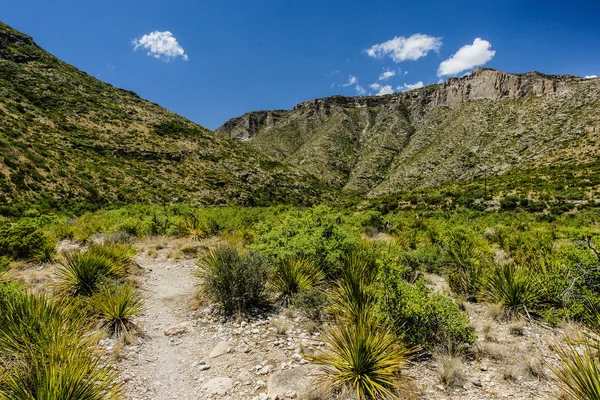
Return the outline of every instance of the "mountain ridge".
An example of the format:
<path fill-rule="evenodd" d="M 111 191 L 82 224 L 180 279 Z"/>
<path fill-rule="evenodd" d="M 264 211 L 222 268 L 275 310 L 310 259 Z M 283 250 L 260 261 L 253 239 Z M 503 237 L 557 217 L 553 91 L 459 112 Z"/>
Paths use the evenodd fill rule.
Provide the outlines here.
<path fill-rule="evenodd" d="M 588 79 L 567 75 L 547 75 L 534 71 L 521 74 L 512 74 L 487 68 L 478 68 L 469 75 L 405 92 L 381 96 L 352 97 L 334 96 L 300 103 L 290 110 L 280 110 L 251 112 L 230 120 L 215 131 L 226 138 L 246 141 L 258 149 L 304 169 L 347 191 L 374 196 L 396 190 L 407 190 L 477 177 L 483 170 L 498 174 L 543 158 L 594 131 L 600 124 L 600 79 Z M 464 163 L 483 164 L 478 169 Z M 486 160 L 492 155 L 493 162 L 482 162 L 477 159 Z M 537 139 L 542 139 L 542 145 L 536 145 Z M 435 167 L 447 172 L 434 172 Z"/>

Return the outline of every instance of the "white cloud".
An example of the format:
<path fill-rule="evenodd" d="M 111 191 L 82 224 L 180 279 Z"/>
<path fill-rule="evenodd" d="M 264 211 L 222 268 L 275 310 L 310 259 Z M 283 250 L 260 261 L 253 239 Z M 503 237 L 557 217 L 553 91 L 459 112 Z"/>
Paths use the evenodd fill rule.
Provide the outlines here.
<path fill-rule="evenodd" d="M 377 94 L 377 96 L 385 95 L 394 93 L 394 91 L 391 85 L 385 85 L 380 88 Z"/>
<path fill-rule="evenodd" d="M 381 85 L 377 83 L 372 83 L 374 84 L 370 84 L 369 87 L 373 90 L 378 90 L 382 87 Z"/>
<path fill-rule="evenodd" d="M 355 88 L 357 93 L 357 94 L 361 95 L 365 95 L 366 94 L 366 90 L 361 86 L 357 84 Z"/>
<path fill-rule="evenodd" d="M 421 34 L 414 34 L 408 38 L 402 37 L 397 37 L 382 43 L 374 45 L 366 51 L 369 56 L 375 58 L 382 58 L 386 56 L 390 56 L 394 62 L 399 63 L 408 60 L 416 60 L 427 55 L 431 51 L 439 51 L 442 45 L 442 38 Z"/>
<path fill-rule="evenodd" d="M 588 79 L 598 78 L 597 77 L 597 75 L 587 75 L 583 78 Z"/>
<path fill-rule="evenodd" d="M 420 88 L 424 87 L 424 85 L 422 81 L 418 81 L 417 83 L 411 84 L 404 83 L 402 86 L 398 86 L 397 89 L 399 91 L 406 91 Z"/>
<path fill-rule="evenodd" d="M 477 66 L 483 65 L 492 59 L 495 55 L 495 51 L 491 49 L 491 43 L 485 40 L 476 37 L 472 45 L 466 45 L 462 47 L 452 56 L 440 64 L 438 71 L 438 76 L 454 75 Z"/>
<path fill-rule="evenodd" d="M 385 70 L 380 76 L 378 80 L 380 81 L 384 81 L 392 77 L 396 76 L 396 72 L 393 70 Z"/>
<path fill-rule="evenodd" d="M 353 85 L 358 83 L 358 79 L 354 76 L 351 75 L 350 74 L 348 83 L 341 85 L 344 87 L 352 86 Z"/>
<path fill-rule="evenodd" d="M 171 32 L 167 31 L 161 32 L 156 31 L 144 35 L 140 38 L 133 40 L 134 48 L 136 51 L 141 48 L 148 50 L 147 56 L 148 55 L 158 59 L 161 59 L 167 62 L 179 57 L 186 61 L 188 60 L 188 56 L 178 42 Z"/>

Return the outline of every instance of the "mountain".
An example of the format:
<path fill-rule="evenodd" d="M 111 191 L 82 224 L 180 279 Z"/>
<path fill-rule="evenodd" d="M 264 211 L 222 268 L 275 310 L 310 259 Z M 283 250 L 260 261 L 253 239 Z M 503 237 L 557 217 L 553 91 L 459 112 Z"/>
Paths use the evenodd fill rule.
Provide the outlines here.
<path fill-rule="evenodd" d="M 141 98 L 133 92 L 114 88 L 59 60 L 41 48 L 28 36 L 0 23 L 0 214 L 18 213 L 35 204 L 42 208 L 68 208 L 81 210 L 131 202 L 213 204 L 229 203 L 251 205 L 278 203 L 310 203 L 320 199 L 322 192 L 320 181 L 309 174 L 292 168 L 244 144 L 229 141 L 190 121 Z"/>
<path fill-rule="evenodd" d="M 373 97 L 347 97 L 337 96 L 300 103 L 291 110 L 257 111 L 232 119 L 216 130 L 221 136 L 250 144 L 256 149 L 310 172 L 336 187 L 370 197 L 400 190 L 410 190 L 470 179 L 486 175 L 498 175 L 514 169 L 569 164 L 584 164 L 596 161 L 600 155 L 600 79 L 586 79 L 567 75 L 555 76 L 538 73 L 512 74 L 490 69 L 479 68 L 463 78 L 450 78 L 444 83 L 396 94 Z"/>

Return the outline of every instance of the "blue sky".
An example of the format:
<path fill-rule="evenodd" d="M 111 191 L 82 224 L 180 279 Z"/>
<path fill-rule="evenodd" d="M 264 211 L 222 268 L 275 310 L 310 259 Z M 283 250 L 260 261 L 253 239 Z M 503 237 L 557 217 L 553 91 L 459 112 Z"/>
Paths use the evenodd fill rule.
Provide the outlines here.
<path fill-rule="evenodd" d="M 213 130 L 230 118 L 251 110 L 268 109 L 287 109 L 302 101 L 337 94 L 348 95 L 385 93 L 433 83 L 450 76 L 461 76 L 478 64 L 510 72 L 540 71 L 548 74 L 600 75 L 600 1 L 518 1 L 514 0 L 482 1 L 393 1 L 314 0 L 126 1 L 21 0 L 3 3 L 0 20 L 34 37 L 37 43 L 58 57 L 100 79 L 138 94 Z"/>

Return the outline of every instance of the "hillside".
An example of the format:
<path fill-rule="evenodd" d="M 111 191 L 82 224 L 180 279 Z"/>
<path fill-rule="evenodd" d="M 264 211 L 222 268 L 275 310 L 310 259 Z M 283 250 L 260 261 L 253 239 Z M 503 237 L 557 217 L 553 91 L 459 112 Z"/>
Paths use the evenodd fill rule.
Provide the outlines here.
<path fill-rule="evenodd" d="M 249 113 L 229 121 L 216 130 L 222 136 L 248 142 L 259 150 L 304 169 L 347 191 L 374 196 L 401 190 L 410 190 L 480 177 L 498 175 L 514 169 L 559 165 L 588 164 L 597 160 L 600 155 L 598 136 L 600 129 L 600 79 L 585 79 L 566 75 L 552 76 L 539 73 L 513 74 L 481 68 L 466 77 L 449 79 L 443 84 L 432 85 L 407 92 L 377 97 L 329 97 L 299 104 L 292 110 L 262 111 Z"/>
<path fill-rule="evenodd" d="M 232 203 L 246 205 L 258 205 L 281 202 L 294 203 L 310 203 L 321 197 L 320 181 L 305 173 L 293 170 L 274 159 L 244 145 L 225 140 L 206 129 L 139 97 L 135 93 L 115 88 L 59 60 L 35 44 L 32 39 L 0 22 L 0 214 L 17 214 L 34 204 L 43 209 L 57 208 L 84 209 L 134 202 L 212 204 Z"/>

